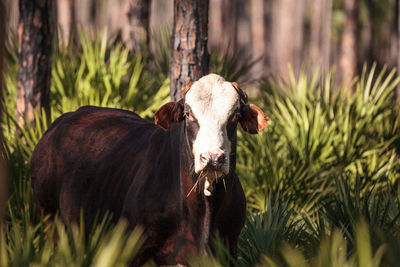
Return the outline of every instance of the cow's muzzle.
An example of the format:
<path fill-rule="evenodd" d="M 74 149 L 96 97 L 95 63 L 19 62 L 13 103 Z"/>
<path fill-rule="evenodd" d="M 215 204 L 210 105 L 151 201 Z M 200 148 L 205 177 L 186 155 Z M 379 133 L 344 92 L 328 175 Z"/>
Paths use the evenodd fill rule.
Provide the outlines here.
<path fill-rule="evenodd" d="M 201 153 L 199 156 L 199 163 L 200 167 L 197 172 L 200 174 L 201 178 L 205 178 L 204 187 L 204 194 L 207 196 L 211 196 L 213 192 L 214 188 L 214 184 L 216 180 L 224 174 L 227 174 L 229 170 L 226 154 L 222 152 L 220 153 L 212 153 L 206 152 L 208 153 Z"/>
<path fill-rule="evenodd" d="M 213 153 L 201 153 L 200 156 L 200 162 L 202 166 L 201 166 L 203 171 L 222 171 L 222 169 L 226 162 L 226 157 L 224 153 L 217 153 L 219 154 Z"/>

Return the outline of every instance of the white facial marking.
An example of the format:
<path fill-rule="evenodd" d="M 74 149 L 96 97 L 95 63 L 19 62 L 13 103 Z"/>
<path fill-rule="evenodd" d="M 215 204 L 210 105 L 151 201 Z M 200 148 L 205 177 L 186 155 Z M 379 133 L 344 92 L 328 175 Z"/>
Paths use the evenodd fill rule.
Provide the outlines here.
<path fill-rule="evenodd" d="M 240 99 L 238 94 L 230 82 L 226 82 L 223 78 L 215 74 L 211 74 L 203 77 L 192 85 L 185 98 L 185 103 L 190 106 L 191 110 L 199 125 L 199 130 L 193 144 L 193 151 L 196 173 L 200 173 L 206 166 L 209 158 L 215 159 L 219 157 L 224 157 L 223 163 L 219 171 L 206 171 L 207 182 L 212 182 L 223 174 L 229 174 L 229 164 L 230 144 L 227 134 L 226 126 L 230 116 L 240 105 Z M 205 185 L 204 193 L 206 196 L 206 192 L 212 194 Z"/>

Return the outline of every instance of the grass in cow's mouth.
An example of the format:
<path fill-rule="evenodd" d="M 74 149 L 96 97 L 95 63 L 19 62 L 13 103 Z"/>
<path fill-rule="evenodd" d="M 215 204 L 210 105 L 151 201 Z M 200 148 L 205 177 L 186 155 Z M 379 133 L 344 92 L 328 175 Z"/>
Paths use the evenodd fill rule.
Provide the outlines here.
<path fill-rule="evenodd" d="M 201 171 L 195 183 L 189 192 L 186 197 L 189 197 L 191 193 L 192 193 L 194 189 L 198 187 L 199 181 L 200 181 L 206 177 L 204 176 L 203 175 L 203 171 Z"/>
<path fill-rule="evenodd" d="M 352 84 L 353 94 L 343 86 L 334 86 L 332 74 L 321 77 L 317 72 L 305 71 L 296 80 L 293 74 L 290 83 L 263 81 L 259 83 L 260 95 L 255 101 L 271 119 L 271 124 L 266 133 L 256 136 L 251 136 L 238 133 L 237 170 L 247 198 L 247 220 L 239 239 L 237 260 L 232 259 L 223 243 L 216 240 L 208 255 L 200 255 L 192 263 L 204 262 L 219 266 L 338 266 L 397 266 L 400 261 L 400 200 L 399 196 L 400 160 L 400 107 L 393 94 L 400 80 L 394 71 L 377 71 L 375 66 L 370 69 L 365 68 L 361 77 Z M 130 109 L 147 118 L 168 99 L 168 70 L 156 71 L 151 59 L 132 54 L 114 43 L 105 49 L 99 49 L 101 41 L 99 37 L 78 47 L 71 63 L 69 52 L 61 50 L 55 52 L 52 85 L 52 111 L 50 119 L 44 113 L 36 114 L 35 122 L 18 130 L 14 117 L 16 90 L 16 50 L 9 51 L 8 61 L 6 105 L 7 111 L 3 126 L 7 143 L 6 157 L 9 163 L 11 180 L 8 216 L 0 231 L 0 266 L 116 266 L 126 266 L 142 242 L 141 232 L 130 233 L 123 223 L 107 227 L 100 220 L 88 239 L 83 233 L 84 225 L 69 225 L 63 228 L 58 221 L 50 227 L 50 236 L 46 232 L 45 218 L 38 216 L 30 182 L 28 162 L 33 149 L 51 121 L 64 112 L 75 110 L 78 106 L 88 104 Z M 213 72 L 223 67 L 227 77 L 235 77 L 236 65 L 226 67 L 227 60 L 211 66 Z M 203 172 L 187 196 L 200 187 L 198 183 L 206 178 Z M 212 55 L 212 62 L 228 57 Z M 112 77 L 111 92 L 110 85 L 103 77 Z M 161 66 L 169 65 L 156 62 Z"/>

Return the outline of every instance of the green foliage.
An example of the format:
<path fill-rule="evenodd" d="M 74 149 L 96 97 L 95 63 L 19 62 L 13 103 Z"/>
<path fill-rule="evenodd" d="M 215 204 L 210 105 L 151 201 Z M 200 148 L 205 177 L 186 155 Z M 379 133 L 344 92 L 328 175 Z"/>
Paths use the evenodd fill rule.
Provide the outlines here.
<path fill-rule="evenodd" d="M 26 266 L 30 265 L 43 266 L 126 266 L 135 255 L 143 242 L 143 238 L 141 229 L 136 229 L 132 232 L 127 231 L 127 225 L 123 220 L 111 227 L 107 218 L 100 221 L 88 236 L 85 233 L 83 222 L 79 225 L 71 224 L 64 225 L 57 217 L 53 222 L 49 222 L 49 218 L 42 219 L 37 225 L 33 225 L 28 218 L 18 219 L 10 212 L 10 220 L 0 229 L 0 252 L 1 266 Z"/>
<path fill-rule="evenodd" d="M 302 228 L 297 225 L 299 221 L 295 221 L 293 217 L 293 209 L 289 209 L 289 200 L 282 200 L 278 193 L 272 203 L 271 194 L 268 195 L 268 200 L 262 212 L 250 215 L 240 236 L 239 248 L 240 254 L 239 263 L 243 266 L 250 266 L 259 262 L 262 255 L 278 255 L 282 241 L 286 241 L 296 245 L 299 236 L 299 232 Z"/>
<path fill-rule="evenodd" d="M 266 132 L 254 137 L 241 133 L 238 142 L 238 171 L 244 179 L 250 207 L 260 210 L 267 188 L 279 189 L 283 194 L 295 194 L 297 202 L 302 203 L 309 211 L 322 195 L 332 194 L 332 178 L 346 172 L 368 177 L 368 179 L 377 180 L 388 179 L 393 182 L 398 179 L 399 161 L 396 150 L 399 136 L 399 106 L 395 103 L 394 90 L 399 81 L 394 72 L 387 73 L 383 70 L 376 74 L 374 66 L 368 73 L 365 68 L 359 80 L 354 83 L 354 93 L 350 94 L 349 89 L 342 86 L 334 89 L 332 74 L 319 80 L 317 71 L 311 79 L 304 71 L 296 81 L 293 76 L 289 84 L 275 82 L 262 87 L 262 99 L 259 103 L 271 119 L 271 125 Z"/>

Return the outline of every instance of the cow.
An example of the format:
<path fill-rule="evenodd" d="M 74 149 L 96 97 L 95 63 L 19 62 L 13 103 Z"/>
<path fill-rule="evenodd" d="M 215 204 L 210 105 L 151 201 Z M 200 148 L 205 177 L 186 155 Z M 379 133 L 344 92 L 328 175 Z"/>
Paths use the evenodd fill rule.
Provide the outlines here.
<path fill-rule="evenodd" d="M 58 212 L 63 221 L 79 222 L 82 209 L 86 225 L 90 228 L 96 216 L 112 213 L 114 221 L 124 217 L 131 228 L 141 224 L 144 230 L 146 241 L 131 266 L 138 266 L 151 259 L 158 265 L 175 264 L 188 265 L 188 255 L 204 252 L 211 240 L 217 233 L 227 245 L 232 255 L 236 255 L 238 237 L 244 224 L 246 209 L 246 199 L 235 170 L 236 132 L 238 122 L 246 133 L 256 134 L 268 125 L 268 119 L 258 106 L 247 104 L 247 96 L 235 82 L 227 82 L 220 75 L 210 74 L 188 85 L 183 91 L 183 97 L 180 101 L 165 103 L 155 114 L 155 124 L 130 111 L 90 106 L 81 107 L 77 111 L 64 114 L 54 121 L 35 147 L 31 161 L 31 176 L 35 198 L 39 207 L 44 213 L 53 215 Z"/>

